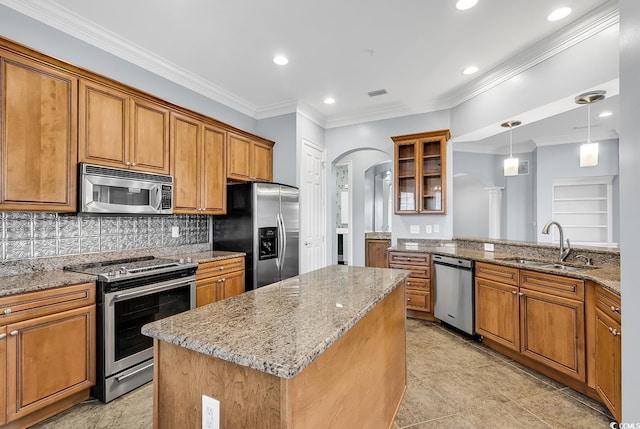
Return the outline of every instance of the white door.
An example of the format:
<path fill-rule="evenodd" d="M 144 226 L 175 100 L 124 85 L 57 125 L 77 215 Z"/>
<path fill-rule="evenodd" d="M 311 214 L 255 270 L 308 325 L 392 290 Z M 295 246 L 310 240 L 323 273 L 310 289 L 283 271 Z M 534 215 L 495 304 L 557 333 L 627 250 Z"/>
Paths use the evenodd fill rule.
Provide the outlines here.
<path fill-rule="evenodd" d="M 302 142 L 301 167 L 300 207 L 301 211 L 300 252 L 300 274 L 324 267 L 326 263 L 326 245 L 325 234 L 326 230 L 325 211 L 325 149 L 303 138 Z"/>

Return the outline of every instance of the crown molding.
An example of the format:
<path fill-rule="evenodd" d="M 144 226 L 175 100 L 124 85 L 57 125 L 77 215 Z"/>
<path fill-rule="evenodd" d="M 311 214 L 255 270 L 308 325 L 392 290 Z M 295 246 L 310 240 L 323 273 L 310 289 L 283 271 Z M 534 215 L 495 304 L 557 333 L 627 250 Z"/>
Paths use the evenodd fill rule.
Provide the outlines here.
<path fill-rule="evenodd" d="M 451 91 L 440 98 L 440 104 L 445 105 L 451 108 L 487 91 L 542 62 L 603 31 L 618 24 L 620 19 L 617 1 L 609 1 L 585 15 L 568 26 L 561 29 L 494 68 L 478 78 L 458 88 Z"/>
<path fill-rule="evenodd" d="M 313 122 L 322 128 L 326 130 L 326 116 L 322 114 L 315 109 L 308 105 L 302 102 L 298 102 L 297 109 L 296 111 L 299 115 L 304 117 Z"/>
<path fill-rule="evenodd" d="M 175 64 L 86 19 L 53 1 L 0 0 L 1 4 L 116 56 L 255 119 L 263 119 L 294 112 L 298 112 L 324 128 L 332 128 L 366 122 L 424 113 L 451 108 L 480 94 L 504 82 L 518 74 L 602 31 L 619 23 L 619 11 L 617 1 L 611 0 L 573 23 L 530 47 L 476 79 L 426 104 L 409 106 L 397 103 L 351 113 L 345 115 L 327 116 L 291 100 L 264 106 L 258 106 Z"/>
<path fill-rule="evenodd" d="M 533 139 L 536 146 L 549 146 L 563 144 L 581 143 L 586 142 L 586 127 L 585 130 L 577 131 L 576 132 L 559 136 L 547 138 L 537 138 Z M 592 142 L 608 140 L 616 140 L 620 138 L 616 130 L 597 130 L 592 127 L 591 132 L 591 138 Z"/>
<path fill-rule="evenodd" d="M 24 0 L 0 0 L 0 3 L 45 24 L 151 72 L 251 117 L 256 118 L 257 107 L 246 100 L 187 70 L 120 36 L 86 19 L 55 2 L 36 2 Z"/>
<path fill-rule="evenodd" d="M 453 142 L 453 152 L 465 152 L 498 155 L 507 155 L 509 152 L 509 145 L 493 146 L 481 146 L 476 143 L 462 142 Z M 529 153 L 536 149 L 536 144 L 532 140 L 522 143 L 514 144 L 512 152 L 515 154 L 522 153 Z"/>

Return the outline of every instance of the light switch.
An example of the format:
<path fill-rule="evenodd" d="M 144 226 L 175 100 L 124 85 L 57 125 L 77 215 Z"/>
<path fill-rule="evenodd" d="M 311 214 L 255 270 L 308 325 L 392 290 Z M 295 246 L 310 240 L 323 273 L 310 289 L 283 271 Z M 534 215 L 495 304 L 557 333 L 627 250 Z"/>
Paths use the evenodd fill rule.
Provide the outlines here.
<path fill-rule="evenodd" d="M 177 226 L 172 226 L 171 229 L 171 234 L 172 238 L 178 238 L 179 236 L 179 227 Z"/>
<path fill-rule="evenodd" d="M 439 233 L 440 231 L 439 224 L 435 224 L 434 223 L 433 228 L 434 233 Z"/>
<path fill-rule="evenodd" d="M 432 232 L 432 227 L 431 225 L 427 225 L 426 224 L 425 229 L 426 234 L 431 234 Z"/>
<path fill-rule="evenodd" d="M 419 234 L 420 232 L 420 230 L 419 225 L 410 225 L 410 233 L 413 234 Z"/>

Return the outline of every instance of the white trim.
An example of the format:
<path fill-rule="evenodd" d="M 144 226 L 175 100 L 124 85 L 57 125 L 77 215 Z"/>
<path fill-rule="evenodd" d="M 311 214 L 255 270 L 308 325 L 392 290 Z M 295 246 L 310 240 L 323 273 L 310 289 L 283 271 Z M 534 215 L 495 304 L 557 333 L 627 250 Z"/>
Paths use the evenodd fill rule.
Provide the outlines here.
<path fill-rule="evenodd" d="M 321 157 L 322 165 L 320 182 L 322 187 L 320 194 L 321 202 L 321 212 L 322 238 L 323 248 L 321 253 L 322 255 L 321 267 L 327 266 L 327 219 L 326 212 L 327 208 L 326 203 L 326 148 L 316 143 L 307 137 L 301 136 L 300 139 L 300 144 L 302 148 L 297 160 L 298 164 L 299 185 L 304 181 L 304 164 L 300 158 L 304 152 L 304 145 L 322 153 Z M 302 235 L 300 233 L 299 257 L 299 261 L 302 261 L 303 250 Z M 300 196 L 301 212 L 300 217 L 302 221 L 302 211 L 304 196 L 301 192 Z"/>
<path fill-rule="evenodd" d="M 353 160 L 348 160 L 346 161 L 340 161 L 335 164 L 336 167 L 341 166 L 347 166 L 348 176 L 349 208 L 348 206 L 349 214 L 349 221 L 347 230 L 348 242 L 348 265 L 353 265 L 354 261 L 353 260 Z M 339 228 L 335 227 L 335 221 L 334 224 L 334 228 L 336 231 L 335 235 L 337 236 L 339 230 L 343 230 L 346 228 Z"/>
<path fill-rule="evenodd" d="M 53 1 L 39 2 L 24 0 L 0 0 L 0 3 L 19 12 L 119 57 L 204 96 L 255 119 L 263 119 L 293 112 L 295 100 L 288 100 L 270 105 L 258 106 L 187 70 L 94 23 Z M 619 11 L 617 2 L 608 2 L 549 37 L 537 43 L 466 85 L 462 86 L 427 104 L 407 107 L 397 103 L 368 110 L 362 110 L 349 114 L 329 117 L 319 114 L 311 114 L 310 119 L 326 128 L 330 128 L 429 112 L 451 108 L 480 94 L 504 82 L 518 74 L 602 31 L 619 23 Z"/>

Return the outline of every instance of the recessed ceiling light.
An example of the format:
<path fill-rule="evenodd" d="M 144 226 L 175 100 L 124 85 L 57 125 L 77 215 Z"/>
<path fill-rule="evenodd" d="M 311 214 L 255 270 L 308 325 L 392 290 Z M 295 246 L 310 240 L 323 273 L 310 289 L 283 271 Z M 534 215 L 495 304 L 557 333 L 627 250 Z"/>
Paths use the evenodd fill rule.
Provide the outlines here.
<path fill-rule="evenodd" d="M 288 64 L 289 60 L 284 56 L 280 55 L 273 57 L 273 62 L 278 65 L 284 65 Z"/>
<path fill-rule="evenodd" d="M 335 99 L 331 97 L 328 97 L 324 99 L 324 103 L 330 105 L 335 103 Z"/>
<path fill-rule="evenodd" d="M 609 117 L 613 115 L 613 113 L 609 111 L 605 111 L 601 113 L 598 116 L 601 118 Z"/>
<path fill-rule="evenodd" d="M 568 16 L 572 11 L 572 9 L 568 7 L 564 7 L 554 10 L 547 18 L 547 20 L 552 22 L 560 20 Z"/>
<path fill-rule="evenodd" d="M 478 0 L 458 0 L 456 4 L 456 8 L 459 10 L 465 10 L 469 9 L 473 7 L 477 4 Z"/>
<path fill-rule="evenodd" d="M 478 67 L 474 66 L 469 66 L 462 70 L 462 74 L 465 75 L 470 75 L 475 73 L 479 70 Z"/>

